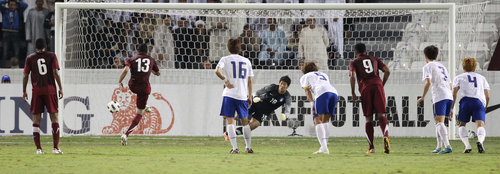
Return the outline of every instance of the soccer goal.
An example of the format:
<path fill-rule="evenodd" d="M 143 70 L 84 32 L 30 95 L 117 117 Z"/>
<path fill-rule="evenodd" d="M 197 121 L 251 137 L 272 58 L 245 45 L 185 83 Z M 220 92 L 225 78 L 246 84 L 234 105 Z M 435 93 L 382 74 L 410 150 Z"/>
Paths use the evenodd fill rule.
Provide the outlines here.
<path fill-rule="evenodd" d="M 154 107 L 154 113 L 148 114 L 134 134 L 180 135 L 189 136 L 218 136 L 221 132 L 223 122 L 218 117 L 221 100 L 222 84 L 213 71 L 219 59 L 229 54 L 226 47 L 227 40 L 232 37 L 239 37 L 242 43 L 242 55 L 250 59 L 255 73 L 254 82 L 254 91 L 266 85 L 278 82 L 279 77 L 287 75 L 293 80 L 289 90 L 293 96 L 292 116 L 301 122 L 296 132 L 309 135 L 308 129 L 313 125 L 304 92 L 297 83 L 301 76 L 300 65 L 307 61 L 317 61 L 321 72 L 326 72 L 340 95 L 337 113 L 332 123 L 341 133 L 333 136 L 365 136 L 361 126 L 365 120 L 360 118 L 361 109 L 358 104 L 353 103 L 350 94 L 348 71 L 349 61 L 354 58 L 354 44 L 366 43 L 368 54 L 378 57 L 394 71 L 386 88 L 388 100 L 388 117 L 394 136 L 434 137 L 434 128 L 424 128 L 432 123 L 432 105 L 428 96 L 424 106 L 416 106 L 416 101 L 422 92 L 421 69 L 425 62 L 422 49 L 429 45 L 437 45 L 442 51 L 438 59 L 447 65 L 452 79 L 457 75 L 457 66 L 465 55 L 474 56 L 477 51 L 464 49 L 470 44 L 475 42 L 486 3 L 458 6 L 452 3 L 342 4 L 297 4 L 215 3 L 200 4 L 172 3 L 56 3 L 55 51 L 59 57 L 66 98 L 60 104 L 60 121 L 64 126 L 64 135 L 93 135 L 120 134 L 127 128 L 135 110 L 135 96 L 130 92 L 123 92 L 117 89 L 117 81 L 126 60 L 135 55 L 135 45 L 147 43 L 151 57 L 156 59 L 162 73 L 161 77 L 151 77 L 153 91 L 148 104 Z M 260 129 L 271 130 L 254 133 L 261 136 L 285 136 L 292 132 L 285 121 L 280 121 L 274 116 L 269 116 Z M 105 108 L 110 100 L 118 101 L 123 108 L 119 113 L 111 114 Z M 450 125 L 450 135 L 454 135 L 454 120 Z"/>

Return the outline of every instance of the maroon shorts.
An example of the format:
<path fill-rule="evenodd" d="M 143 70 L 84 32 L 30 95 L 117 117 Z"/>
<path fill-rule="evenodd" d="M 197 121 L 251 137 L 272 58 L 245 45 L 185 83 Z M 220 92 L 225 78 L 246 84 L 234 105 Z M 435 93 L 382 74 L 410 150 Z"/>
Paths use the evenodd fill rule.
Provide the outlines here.
<path fill-rule="evenodd" d="M 144 109 L 146 108 L 148 97 L 149 99 L 150 87 L 148 90 L 148 87 L 130 87 L 131 91 L 137 95 L 137 108 L 140 109 Z"/>
<path fill-rule="evenodd" d="M 30 110 L 31 114 L 39 114 L 45 112 L 44 107 L 44 105 L 47 109 L 47 112 L 50 113 L 58 113 L 58 99 L 56 94 L 52 94 L 50 95 L 33 95 L 31 102 Z"/>
<path fill-rule="evenodd" d="M 375 113 L 386 113 L 386 103 L 385 94 L 383 86 L 377 85 L 371 85 L 366 87 L 365 88 L 361 94 L 361 100 L 364 116 L 370 116 L 374 114 Z"/>

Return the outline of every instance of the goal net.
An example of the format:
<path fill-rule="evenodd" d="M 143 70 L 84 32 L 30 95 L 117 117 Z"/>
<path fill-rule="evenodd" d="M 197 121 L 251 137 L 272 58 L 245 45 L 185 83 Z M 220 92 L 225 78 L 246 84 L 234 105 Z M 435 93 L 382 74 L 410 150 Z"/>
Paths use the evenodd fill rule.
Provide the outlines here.
<path fill-rule="evenodd" d="M 135 97 L 130 91 L 124 92 L 117 89 L 118 79 L 126 60 L 135 55 L 138 44 L 148 44 L 148 54 L 156 60 L 163 75 L 149 78 L 154 88 L 147 104 L 154 106 L 153 112 L 147 115 L 134 134 L 186 135 L 195 136 L 203 135 L 218 136 L 223 126 L 218 116 L 221 101 L 222 84 L 213 71 L 221 57 L 229 55 L 226 45 L 228 38 L 239 37 L 243 46 L 240 54 L 251 60 L 254 71 L 254 91 L 268 84 L 277 83 L 281 76 L 288 75 L 293 80 L 289 90 L 293 96 L 293 105 L 290 117 L 300 121 L 299 131 L 308 132 L 312 122 L 306 99 L 298 82 L 301 76 L 300 66 L 305 62 L 317 62 L 320 71 L 326 72 L 341 96 L 332 125 L 347 132 L 335 136 L 363 136 L 361 129 L 349 132 L 364 122 L 360 117 L 361 107 L 351 102 L 348 71 L 349 62 L 355 58 L 354 45 L 358 43 L 366 44 L 368 54 L 378 57 L 396 73 L 391 74 L 388 87 L 400 90 L 388 89 L 388 118 L 392 127 L 403 130 L 395 136 L 434 136 L 433 128 L 420 132 L 432 119 L 430 99 L 424 107 L 416 106 L 417 97 L 421 95 L 421 69 L 425 62 L 423 47 L 434 44 L 440 48 L 439 60 L 450 69 L 453 78 L 460 61 L 466 57 L 475 57 L 478 49 L 473 45 L 479 42 L 478 31 L 486 3 L 457 6 L 452 4 L 289 4 L 221 3 L 209 0 L 209 4 L 155 3 L 85 3 L 75 0 L 69 3 L 57 4 L 60 20 L 56 26 L 56 49 L 61 60 L 65 97 L 60 107 L 65 134 L 71 135 L 88 134 L 95 135 L 124 133 L 135 113 Z M 264 136 L 285 136 L 289 132 L 286 121 L 279 121 L 273 114 L 263 121 L 263 130 L 279 130 L 272 133 L 267 132 L 255 133 Z M 105 106 L 111 100 L 121 103 L 122 111 L 116 114 L 109 113 Z M 129 76 L 123 82 L 128 82 Z"/>

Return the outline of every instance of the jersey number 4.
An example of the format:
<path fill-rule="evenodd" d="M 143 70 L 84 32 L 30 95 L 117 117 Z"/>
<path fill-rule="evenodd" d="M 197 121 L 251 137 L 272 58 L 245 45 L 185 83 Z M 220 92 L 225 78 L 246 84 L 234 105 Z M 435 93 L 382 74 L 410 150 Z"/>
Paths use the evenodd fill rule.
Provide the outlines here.
<path fill-rule="evenodd" d="M 40 75 L 44 75 L 47 74 L 47 67 L 45 63 L 45 59 L 43 58 L 41 58 L 37 60 L 37 62 L 39 73 Z"/>
<path fill-rule="evenodd" d="M 135 61 L 139 64 L 138 65 L 137 71 L 140 72 L 148 72 L 149 70 L 150 60 L 148 59 L 138 59 Z M 142 63 L 144 63 L 143 65 L 145 66 L 141 66 Z"/>
<path fill-rule="evenodd" d="M 476 77 L 473 77 L 472 80 L 470 75 L 468 75 L 468 81 L 472 83 L 474 83 L 474 87 L 477 87 L 477 81 Z"/>
<path fill-rule="evenodd" d="M 233 66 L 233 78 L 238 78 L 245 79 L 246 77 L 246 72 L 247 72 L 244 66 L 245 65 L 247 64 L 244 62 L 238 62 L 239 68 L 238 66 L 239 73 L 238 77 L 236 74 L 237 74 L 236 62 L 235 61 L 231 61 L 231 63 Z"/>

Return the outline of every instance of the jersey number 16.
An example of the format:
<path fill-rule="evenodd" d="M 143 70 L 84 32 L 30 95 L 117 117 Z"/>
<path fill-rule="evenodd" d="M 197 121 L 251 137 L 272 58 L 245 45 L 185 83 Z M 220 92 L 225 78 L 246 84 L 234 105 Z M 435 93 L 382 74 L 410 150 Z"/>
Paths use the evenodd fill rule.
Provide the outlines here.
<path fill-rule="evenodd" d="M 246 72 L 247 72 L 245 67 L 243 66 L 247 64 L 244 62 L 238 62 L 238 71 L 239 73 L 237 77 L 236 73 L 237 74 L 236 62 L 235 61 L 231 61 L 231 63 L 233 66 L 233 78 L 238 78 L 245 79 L 246 77 Z"/>

